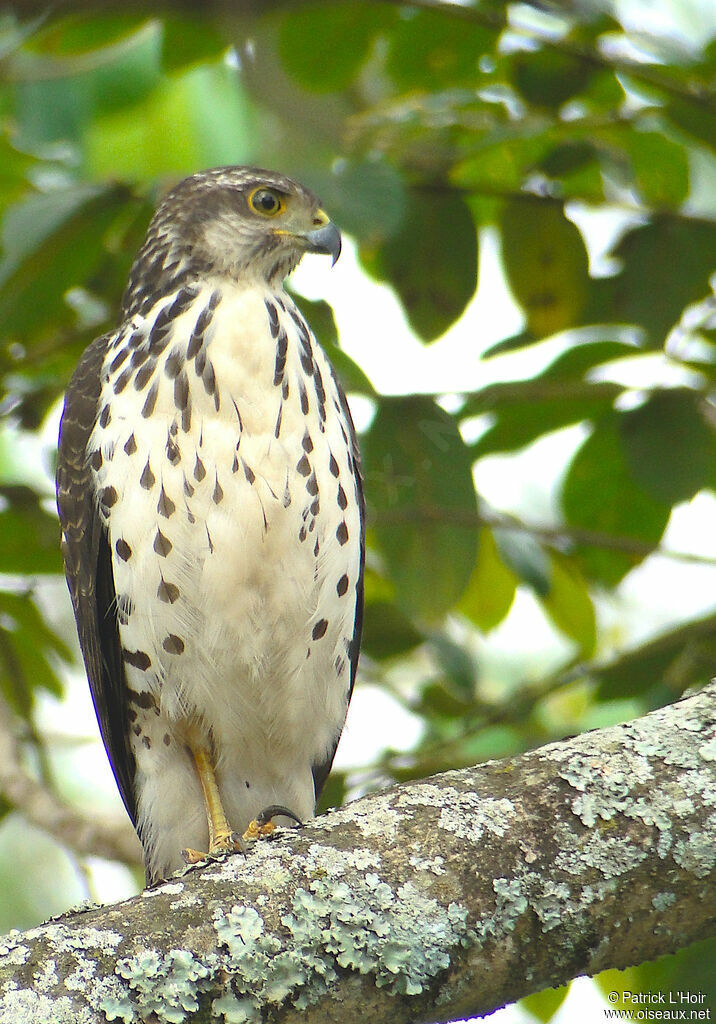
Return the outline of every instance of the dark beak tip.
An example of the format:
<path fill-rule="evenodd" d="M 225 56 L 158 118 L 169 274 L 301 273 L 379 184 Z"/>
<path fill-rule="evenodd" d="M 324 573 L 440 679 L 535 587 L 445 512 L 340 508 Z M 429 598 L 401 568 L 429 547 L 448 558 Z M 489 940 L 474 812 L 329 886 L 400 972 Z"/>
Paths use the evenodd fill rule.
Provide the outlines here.
<path fill-rule="evenodd" d="M 331 255 L 332 259 L 332 266 L 334 266 L 340 255 L 341 251 L 341 236 L 339 231 L 333 223 L 329 223 L 306 234 L 306 238 L 309 252 Z"/>

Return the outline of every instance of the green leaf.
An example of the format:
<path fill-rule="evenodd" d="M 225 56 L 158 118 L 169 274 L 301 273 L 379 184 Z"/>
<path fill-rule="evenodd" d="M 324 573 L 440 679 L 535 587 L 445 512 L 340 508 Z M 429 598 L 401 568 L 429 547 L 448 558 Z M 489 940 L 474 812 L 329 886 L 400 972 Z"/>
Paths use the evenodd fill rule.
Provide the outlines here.
<path fill-rule="evenodd" d="M 162 27 L 162 66 L 167 71 L 174 71 L 189 65 L 215 61 L 227 51 L 229 43 L 227 35 L 219 30 L 217 23 L 200 15 L 183 17 L 174 12 L 171 17 L 165 18 Z"/>
<path fill-rule="evenodd" d="M 401 9 L 401 17 L 388 36 L 387 71 L 398 87 L 404 90 L 422 89 L 433 91 L 456 86 L 475 86 L 482 76 L 478 70 L 478 62 L 482 53 L 493 51 L 500 28 L 499 23 L 490 28 L 449 17 L 443 11 L 408 8 Z"/>
<path fill-rule="evenodd" d="M 372 275 L 393 284 L 402 303 L 411 326 L 423 341 L 431 341 L 443 334 L 462 313 L 476 291 L 478 247 L 476 228 L 469 208 L 460 197 L 452 194 L 416 192 L 411 198 L 401 228 L 375 252 L 361 251 L 361 261 Z"/>
<path fill-rule="evenodd" d="M 586 388 L 583 384 L 575 388 L 576 393 L 571 396 L 569 384 L 549 388 L 532 381 L 521 387 L 516 381 L 512 389 L 511 400 L 496 406 L 496 420 L 472 446 L 473 457 L 480 458 L 492 453 L 519 450 L 539 437 L 574 423 L 599 418 L 610 410 L 617 395 L 621 393 L 621 386 L 607 382 L 596 382 Z M 470 409 L 474 410 L 479 403 L 477 395 L 471 397 Z"/>
<path fill-rule="evenodd" d="M 689 1018 L 691 1011 L 698 1013 L 713 1006 L 716 999 L 716 980 L 714 976 L 713 965 L 716 959 L 716 938 L 711 937 L 680 950 L 676 953 L 623 971 L 611 970 L 603 972 L 595 978 L 596 985 L 604 995 L 615 991 L 621 998 L 615 1003 L 609 1002 L 609 1006 L 622 1011 L 630 1011 L 637 1017 L 634 1001 L 623 999 L 624 992 L 641 993 L 668 993 L 667 1000 L 673 994 L 674 1003 L 670 1006 L 674 1019 L 678 1019 L 678 1010 L 686 1013 L 685 1019 L 708 1020 L 709 1016 Z M 673 895 L 667 885 L 663 885 L 652 899 L 670 901 Z M 680 993 L 705 997 L 701 1003 L 680 1003 Z"/>
<path fill-rule="evenodd" d="M 280 22 L 279 51 L 285 70 L 306 89 L 318 92 L 335 92 L 346 88 L 352 82 L 369 53 L 375 36 L 395 20 L 396 12 L 389 7 L 373 3 L 351 4 L 324 4 L 310 3 L 299 6 L 285 14 Z"/>
<path fill-rule="evenodd" d="M 602 546 L 585 547 L 580 554 L 580 562 L 587 575 L 613 587 L 634 566 L 643 560 L 642 545 L 656 547 L 669 519 L 670 505 L 655 499 L 637 484 L 627 464 L 619 430 L 617 414 L 609 414 L 599 421 L 590 436 L 578 450 L 571 463 L 562 488 L 561 503 L 567 523 L 572 526 L 606 535 Z M 632 552 L 619 549 L 631 541 L 637 542 Z M 609 537 L 615 538 L 617 549 L 609 549 Z"/>
<path fill-rule="evenodd" d="M 596 644 L 596 617 L 593 603 L 586 584 L 578 568 L 573 561 L 552 551 L 548 594 L 540 598 L 541 606 L 554 624 L 556 628 L 576 643 L 579 649 L 580 658 L 588 658 L 593 655 Z"/>
<path fill-rule="evenodd" d="M 131 198 L 127 189 L 121 186 L 77 186 L 66 190 L 36 196 L 12 208 L 6 215 L 3 239 L 5 253 L 0 268 L 0 318 L 5 334 L 23 336 L 71 323 L 75 316 L 64 300 L 65 292 L 74 285 L 85 282 L 106 256 L 105 235 Z"/>
<path fill-rule="evenodd" d="M 429 645 L 439 667 L 450 686 L 453 693 L 457 694 L 462 701 L 471 702 L 474 696 L 478 680 L 477 664 L 471 654 L 465 647 L 460 645 L 444 634 L 435 633 L 430 637 Z"/>
<path fill-rule="evenodd" d="M 384 600 L 371 600 L 366 602 L 364 610 L 361 650 L 378 661 L 405 654 L 423 642 L 424 636 L 392 601 Z"/>
<path fill-rule="evenodd" d="M 534 336 L 541 337 L 556 333 L 580 322 L 589 287 L 588 258 L 582 237 L 576 226 L 565 216 L 562 204 L 550 200 L 521 197 L 505 204 L 501 224 L 503 265 L 512 291 L 525 312 L 529 329 Z"/>
<path fill-rule="evenodd" d="M 716 616 L 709 615 L 685 624 L 663 634 L 635 649 L 627 651 L 605 665 L 592 667 L 589 674 L 598 680 L 597 699 L 603 701 L 640 695 L 648 691 L 663 692 L 663 702 L 674 699 L 674 694 L 681 694 L 687 687 L 704 683 L 712 676 L 716 658 Z"/>
<path fill-rule="evenodd" d="M 20 485 L 10 486 L 0 486 L 0 564 L 4 573 L 21 574 L 37 574 L 60 573 L 62 569 L 59 541 L 59 529 L 56 517 L 45 512 L 39 495 L 29 487 Z"/>
<path fill-rule="evenodd" d="M 623 269 L 614 277 L 598 282 L 602 287 L 595 290 L 595 294 L 602 294 L 611 305 L 593 310 L 596 319 L 618 321 L 636 324 L 646 331 L 650 347 L 662 347 L 667 332 L 678 322 L 686 305 L 700 300 L 709 290 L 709 279 L 713 272 L 716 247 L 716 223 L 692 219 L 658 216 L 648 224 L 631 229 L 619 242 L 613 253 L 623 264 Z"/>
<path fill-rule="evenodd" d="M 58 657 L 69 664 L 72 658 L 64 642 L 49 629 L 34 603 L 29 593 L 13 593 L 0 590 L 0 690 L 14 711 L 25 719 L 29 718 L 33 707 L 35 690 L 41 688 L 57 696 L 62 696 L 63 687 L 52 665 L 52 657 Z"/>
<path fill-rule="evenodd" d="M 548 556 L 538 542 L 526 532 L 516 531 L 495 527 L 494 535 L 500 557 L 519 579 L 528 585 L 538 597 L 545 597 L 550 591 L 550 565 Z"/>
<path fill-rule="evenodd" d="M 713 473 L 716 466 L 716 435 L 700 411 L 702 396 L 686 388 L 656 391 L 638 408 L 623 413 L 619 422 L 621 436 L 630 470 L 635 480 L 656 499 L 672 504 L 688 500 L 700 489 L 716 484 Z"/>
<path fill-rule="evenodd" d="M 593 73 L 591 65 L 569 54 L 550 49 L 540 48 L 532 51 L 524 50 L 516 53 L 511 63 L 513 82 L 519 93 L 532 104 L 555 109 L 584 89 Z"/>
<path fill-rule="evenodd" d="M 370 521 L 390 578 L 395 585 L 397 601 L 407 614 L 429 621 L 439 620 L 457 601 L 468 582 L 476 557 L 477 530 L 471 519 L 477 515 L 470 454 L 461 437 L 454 419 L 430 399 L 419 397 L 383 399 L 363 443 L 364 474 Z"/>
<path fill-rule="evenodd" d="M 309 167 L 298 171 L 298 177 L 312 188 L 321 198 L 322 203 L 342 230 L 351 235 L 368 248 L 380 245 L 399 228 L 405 214 L 407 201 L 405 184 L 401 175 L 385 160 L 352 160 L 342 160 L 330 170 L 319 167 Z"/>
<path fill-rule="evenodd" d="M 716 118 L 714 114 L 712 96 L 705 90 L 701 97 L 695 95 L 687 100 L 680 97 L 671 98 L 663 108 L 666 114 L 676 126 L 712 149 L 716 149 Z"/>
<path fill-rule="evenodd" d="M 202 167 L 253 162 L 257 154 L 257 115 L 235 70 L 221 60 L 213 63 L 204 63 L 164 78 L 139 103 L 97 118 L 86 124 L 84 136 L 85 166 L 88 174 L 96 178 L 123 178 L 129 181 L 162 179 L 187 175 Z"/>
<path fill-rule="evenodd" d="M 548 988 L 523 998 L 519 1001 L 518 1005 L 533 1017 L 544 1024 L 548 1024 L 565 1000 L 569 992 L 570 984 L 556 988 Z"/>
<path fill-rule="evenodd" d="M 144 20 L 138 24 L 136 18 L 85 18 L 79 17 L 52 22 L 47 39 L 40 38 L 43 47 L 34 44 L 32 53 L 23 54 L 27 67 L 14 92 L 20 144 L 29 148 L 58 140 L 79 142 L 85 126 L 93 117 L 136 103 L 156 86 L 161 78 L 161 24 L 155 20 Z"/>
<path fill-rule="evenodd" d="M 636 131 L 626 134 L 627 148 L 630 157 L 637 186 L 646 203 L 655 206 L 674 206 L 684 201 L 688 195 L 690 183 L 688 152 L 685 147 L 669 138 L 660 132 L 653 131 L 643 132 Z"/>
<path fill-rule="evenodd" d="M 623 358 L 631 358 L 640 354 L 640 350 L 632 344 L 615 341 L 595 341 L 575 345 L 562 353 L 553 360 L 537 378 L 543 380 L 559 380 L 582 379 L 586 373 L 595 367 Z"/>
<path fill-rule="evenodd" d="M 477 557 L 476 563 L 466 588 L 459 602 L 458 610 L 474 623 L 480 630 L 486 633 L 502 622 L 509 612 L 515 597 L 518 578 L 514 571 L 508 567 L 500 556 L 492 530 L 483 527 L 479 533 Z"/>

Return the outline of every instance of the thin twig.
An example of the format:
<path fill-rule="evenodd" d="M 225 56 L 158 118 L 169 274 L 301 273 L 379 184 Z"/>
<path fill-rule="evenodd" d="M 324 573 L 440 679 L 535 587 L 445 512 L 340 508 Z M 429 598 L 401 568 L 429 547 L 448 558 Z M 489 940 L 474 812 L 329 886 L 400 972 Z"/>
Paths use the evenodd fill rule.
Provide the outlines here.
<path fill-rule="evenodd" d="M 371 515 L 371 525 L 385 526 L 404 523 L 437 522 L 472 529 L 482 526 L 528 534 L 547 544 L 562 547 L 566 546 L 587 547 L 618 551 L 640 557 L 653 555 L 681 562 L 703 565 L 716 565 L 716 557 L 689 552 L 677 551 L 631 537 L 614 535 L 575 526 L 546 527 L 533 523 L 526 523 L 514 517 L 498 513 L 472 511 L 468 509 L 422 506 L 403 506 L 390 509 L 372 510 Z"/>

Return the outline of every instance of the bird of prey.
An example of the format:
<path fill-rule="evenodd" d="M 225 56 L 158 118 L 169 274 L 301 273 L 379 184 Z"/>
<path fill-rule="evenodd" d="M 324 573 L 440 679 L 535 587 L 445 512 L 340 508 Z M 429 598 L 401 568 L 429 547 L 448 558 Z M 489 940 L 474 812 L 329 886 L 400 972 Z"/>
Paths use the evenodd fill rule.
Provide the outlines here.
<path fill-rule="evenodd" d="M 306 252 L 340 255 L 340 234 L 310 191 L 283 175 L 249 167 L 222 167 L 194 174 L 170 190 L 157 210 L 131 271 L 117 329 L 96 339 L 85 351 L 69 385 L 60 428 L 57 491 L 64 561 L 81 647 L 101 733 L 124 803 L 143 845 L 147 881 L 151 884 L 208 855 L 241 848 L 241 836 L 310 817 L 330 769 L 353 687 L 358 657 L 363 603 L 364 512 L 358 450 L 349 408 L 334 371 L 282 282 Z"/>

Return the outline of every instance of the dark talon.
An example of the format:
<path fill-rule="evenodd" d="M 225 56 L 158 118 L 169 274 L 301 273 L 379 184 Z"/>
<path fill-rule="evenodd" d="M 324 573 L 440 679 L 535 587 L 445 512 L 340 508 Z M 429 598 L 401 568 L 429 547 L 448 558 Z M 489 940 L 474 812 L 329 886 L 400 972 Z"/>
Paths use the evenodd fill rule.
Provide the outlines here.
<path fill-rule="evenodd" d="M 273 818 L 279 815 L 287 816 L 296 822 L 299 826 L 303 827 L 303 821 L 293 812 L 289 809 L 280 805 L 270 805 L 262 810 L 257 816 L 256 820 L 259 826 L 267 825 Z"/>

